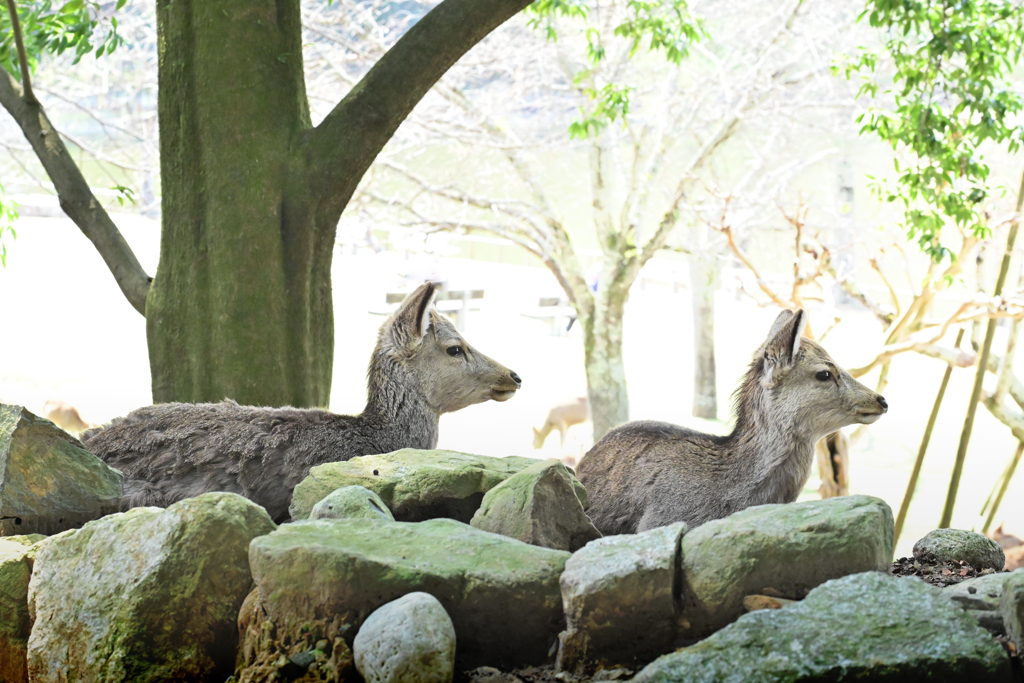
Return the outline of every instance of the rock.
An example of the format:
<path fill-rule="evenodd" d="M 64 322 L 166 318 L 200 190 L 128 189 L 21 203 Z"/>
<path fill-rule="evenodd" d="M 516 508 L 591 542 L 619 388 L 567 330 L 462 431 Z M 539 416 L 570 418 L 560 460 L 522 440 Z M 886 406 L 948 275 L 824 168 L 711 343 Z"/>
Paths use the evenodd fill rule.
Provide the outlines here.
<path fill-rule="evenodd" d="M 588 675 L 598 669 L 643 662 L 672 649 L 676 635 L 676 599 L 674 595 L 681 539 L 687 527 L 683 522 L 637 534 L 613 536 L 593 541 L 570 557 L 560 580 L 562 599 L 567 625 L 560 637 L 556 669 L 578 676 Z"/>
<path fill-rule="evenodd" d="M 109 516 L 40 543 L 29 591 L 29 609 L 34 623 L 28 643 L 28 667 L 33 683 L 66 681 L 69 670 L 79 683 L 109 681 L 224 680 L 233 670 L 237 640 L 236 619 L 252 580 L 248 563 L 249 541 L 276 528 L 264 509 L 242 497 L 231 493 L 208 493 L 176 503 L 165 509 L 139 508 Z"/>
<path fill-rule="evenodd" d="M 943 589 L 942 594 L 958 603 L 963 609 L 982 610 L 998 610 L 1000 606 L 1004 583 L 1011 574 L 999 572 L 969 579 Z"/>
<path fill-rule="evenodd" d="M 513 538 L 535 545 L 574 552 L 601 535 L 584 511 L 584 506 L 590 504 L 584 490 L 581 498 L 578 492 L 582 487 L 570 470 L 556 458 L 531 465 L 490 489 L 484 496 L 480 506 L 470 522 L 473 527 Z"/>
<path fill-rule="evenodd" d="M 354 485 L 339 488 L 320 501 L 313 507 L 310 519 L 344 519 L 357 517 L 362 518 L 383 519 L 389 521 L 394 521 L 394 517 L 378 495 L 362 486 Z"/>
<path fill-rule="evenodd" d="M 868 572 L 826 582 L 809 593 L 805 600 L 784 609 L 752 612 L 701 642 L 655 660 L 632 679 L 637 683 L 684 681 L 688 683 L 838 681 L 870 680 L 874 683 L 933 680 L 945 683 L 962 683 L 1010 681 L 1010 663 L 1001 646 L 964 611 L 942 596 L 941 591 L 914 578 L 897 578 L 878 572 Z"/>
<path fill-rule="evenodd" d="M 298 683 L 346 683 L 357 678 L 351 651 L 343 636 L 350 627 L 337 614 L 324 619 L 308 619 L 295 631 L 279 630 L 269 618 L 260 600 L 258 591 L 254 588 L 246 598 L 240 610 L 238 620 L 240 644 L 234 679 L 237 683 L 265 683 L 269 681 L 292 681 Z"/>
<path fill-rule="evenodd" d="M 438 600 L 428 593 L 413 592 L 380 607 L 365 620 L 354 640 L 353 652 L 357 669 L 367 683 L 450 683 L 454 677 L 456 634 L 451 620 Z"/>
<path fill-rule="evenodd" d="M 0 681 L 7 683 L 27 683 L 27 646 L 31 623 L 28 608 L 28 589 L 38 542 L 47 537 L 38 535 L 0 537 Z"/>
<path fill-rule="evenodd" d="M 1004 552 L 997 542 L 979 533 L 955 529 L 936 529 L 917 541 L 912 549 L 915 559 L 924 562 L 934 562 L 964 561 L 978 569 L 989 568 L 998 571 L 1003 569 L 1005 562 Z"/>
<path fill-rule="evenodd" d="M 570 554 L 531 545 L 478 530 L 453 520 L 437 519 L 416 524 L 353 518 L 342 525 L 328 520 L 311 520 L 283 525 L 271 535 L 256 539 L 250 547 L 250 562 L 263 609 L 279 634 L 297 633 L 308 622 L 337 617 L 350 627 L 346 635 L 348 643 L 365 618 L 380 606 L 416 590 L 429 593 L 440 601 L 453 622 L 459 643 L 457 655 L 461 667 L 541 662 L 547 659 L 563 622 L 558 579 Z"/>
<path fill-rule="evenodd" d="M 857 495 L 798 503 L 756 506 L 708 523 L 687 533 L 682 539 L 682 609 L 679 636 L 694 639 L 707 636 L 744 614 L 743 598 L 751 594 L 771 594 L 765 588 L 772 587 L 780 598 L 801 599 L 812 589 L 828 580 L 863 571 L 887 571 L 892 560 L 893 544 L 893 518 L 888 505 L 880 499 Z"/>
<path fill-rule="evenodd" d="M 121 497 L 122 475 L 85 449 L 79 441 L 43 418 L 37 416 L 22 407 L 0 404 L 0 536 L 20 535 L 36 533 L 55 534 L 118 511 Z"/>
<path fill-rule="evenodd" d="M 393 453 L 356 457 L 344 462 L 329 463 L 313 467 L 309 474 L 294 490 L 289 512 L 293 520 L 307 519 L 314 505 L 336 489 L 351 485 L 360 485 L 378 494 L 397 520 L 411 522 L 441 517 L 446 517 L 469 523 L 486 492 L 515 473 L 537 462 L 533 459 L 511 456 L 500 458 L 473 455 L 441 450 L 402 449 Z"/>
<path fill-rule="evenodd" d="M 1002 594 L 999 611 L 1002 616 L 1005 629 L 1007 633 L 1019 652 L 1024 651 L 1024 570 L 1016 570 L 1007 575 L 1002 587 Z"/>

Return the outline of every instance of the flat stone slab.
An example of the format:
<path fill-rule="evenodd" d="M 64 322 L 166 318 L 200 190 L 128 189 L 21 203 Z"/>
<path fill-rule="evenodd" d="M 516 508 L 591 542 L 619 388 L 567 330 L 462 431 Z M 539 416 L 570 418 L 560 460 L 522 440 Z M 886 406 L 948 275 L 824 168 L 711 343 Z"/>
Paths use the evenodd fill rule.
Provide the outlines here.
<path fill-rule="evenodd" d="M 564 622 L 558 581 L 570 553 L 533 546 L 448 519 L 437 519 L 419 523 L 388 522 L 369 519 L 353 519 L 340 523 L 333 520 L 309 520 L 283 525 L 272 534 L 253 540 L 248 554 L 262 606 L 280 634 L 298 632 L 304 624 L 338 618 L 349 625 L 350 639 L 374 610 L 413 591 L 421 591 L 437 597 L 451 618 L 458 637 L 458 655 L 461 667 L 519 665 L 548 661 Z"/>
<path fill-rule="evenodd" d="M 109 516 L 40 542 L 29 589 L 29 607 L 34 623 L 28 643 L 28 667 L 32 683 L 92 683 L 224 680 L 233 670 L 237 648 L 239 607 L 252 585 L 247 551 L 251 540 L 276 528 L 264 509 L 233 493 L 209 493 L 175 503 L 167 508 L 139 508 Z"/>
<path fill-rule="evenodd" d="M 566 630 L 561 633 L 556 668 L 576 676 L 588 675 L 600 668 L 631 667 L 672 649 L 676 636 L 680 543 L 686 528 L 685 522 L 671 525 L 636 534 L 613 536 L 592 541 L 569 558 L 560 580 L 563 604 L 567 621 Z"/>
<path fill-rule="evenodd" d="M 487 491 L 519 471 L 538 462 L 534 459 L 512 456 L 498 458 L 441 450 L 403 449 L 392 453 L 357 457 L 347 461 L 322 464 L 312 468 L 308 476 L 295 488 L 289 511 L 293 520 L 307 519 L 315 505 L 333 491 L 344 486 L 359 485 L 377 493 L 398 521 L 416 522 L 434 518 L 446 517 L 469 523 Z"/>
<path fill-rule="evenodd" d="M 892 560 L 893 546 L 893 520 L 891 510 L 881 499 L 858 495 L 798 503 L 756 506 L 705 524 L 687 533 L 682 540 L 682 607 L 679 637 L 693 639 L 705 637 L 732 622 L 746 612 L 742 601 L 747 595 L 764 594 L 791 599 L 801 599 L 813 588 L 831 579 L 865 571 L 887 572 Z"/>
<path fill-rule="evenodd" d="M 952 599 L 965 609 L 978 610 L 999 610 L 1003 591 L 1003 586 L 1012 573 L 998 572 L 966 580 L 942 589 L 945 596 Z"/>
<path fill-rule="evenodd" d="M 654 660 L 632 680 L 636 683 L 672 682 L 701 683 L 748 683 L 864 681 L 875 683 L 903 683 L 907 681 L 941 681 L 945 683 L 1009 682 L 1011 665 L 1001 646 L 976 621 L 936 589 L 913 577 L 895 578 L 875 571 L 829 581 L 814 589 L 802 602 L 776 610 L 759 610 L 746 615 L 700 643 Z"/>
<path fill-rule="evenodd" d="M 118 511 L 121 497 L 122 475 L 87 450 L 79 441 L 44 418 L 39 417 L 22 407 L 0 404 L 0 536 L 22 535 L 36 533 L 55 534 Z"/>

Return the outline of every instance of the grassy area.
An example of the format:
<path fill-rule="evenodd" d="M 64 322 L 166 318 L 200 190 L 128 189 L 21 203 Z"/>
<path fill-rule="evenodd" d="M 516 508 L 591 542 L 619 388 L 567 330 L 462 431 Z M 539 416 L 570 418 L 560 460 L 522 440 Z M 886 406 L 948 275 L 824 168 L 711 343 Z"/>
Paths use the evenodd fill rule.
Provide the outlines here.
<path fill-rule="evenodd" d="M 87 421 L 102 422 L 151 401 L 144 320 L 126 303 L 90 242 L 66 219 L 26 218 L 19 223 L 19 239 L 9 244 L 8 267 L 0 270 L 0 294 L 4 303 L 4 334 L 0 336 L 0 398 L 39 410 L 48 397 L 73 402 Z M 508 403 L 478 405 L 443 418 L 439 446 L 486 455 L 560 456 L 556 433 L 541 452 L 532 450 L 532 426 L 540 426 L 551 403 L 583 393 L 585 386 L 578 329 L 566 337 L 549 336 L 546 324 L 521 315 L 539 296 L 559 291 L 551 275 L 543 269 L 455 259 L 433 263 L 404 262 L 398 254 L 337 256 L 334 271 L 337 336 L 332 410 L 358 413 L 364 401 L 366 364 L 383 317 L 371 313 L 410 268 L 440 267 L 455 284 L 486 289 L 484 309 L 471 315 L 466 336 L 475 347 L 518 372 L 524 379 L 523 391 Z M 728 396 L 777 313 L 723 289 L 717 299 L 716 341 L 722 422 L 703 422 L 689 417 L 691 398 L 692 335 L 688 292 L 673 295 L 668 287 L 651 286 L 645 292 L 636 287 L 627 308 L 625 350 L 633 419 L 662 419 L 714 431 L 728 430 Z M 944 367 L 935 360 L 906 354 L 894 362 L 887 391 L 890 413 L 866 430 L 851 456 L 852 491 L 883 497 L 895 511 L 899 504 Z M 971 370 L 955 370 L 898 553 L 908 553 L 911 543 L 938 523 L 973 376 Z M 979 409 L 953 525 L 967 529 L 980 524 L 977 514 L 996 477 L 1014 451 L 1015 441 L 1006 428 Z M 850 307 L 824 344 L 839 363 L 848 367 L 865 362 L 881 341 L 881 330 L 871 315 Z M 121 215 L 116 219 L 148 272 L 155 270 L 158 244 L 157 223 Z M 1011 531 L 1024 532 L 1024 480 L 1019 479 L 1009 490 L 999 517 Z M 586 424 L 572 429 L 565 450 L 578 453 L 590 446 Z M 831 317 L 812 312 L 812 323 L 823 329 Z M 817 482 L 812 478 L 804 497 L 814 497 Z"/>

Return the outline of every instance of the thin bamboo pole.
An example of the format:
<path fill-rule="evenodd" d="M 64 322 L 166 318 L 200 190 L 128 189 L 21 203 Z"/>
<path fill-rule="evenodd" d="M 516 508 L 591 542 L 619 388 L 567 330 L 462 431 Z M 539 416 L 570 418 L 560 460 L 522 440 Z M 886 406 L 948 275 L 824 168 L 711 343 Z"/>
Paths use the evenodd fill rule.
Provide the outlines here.
<path fill-rule="evenodd" d="M 966 450 L 970 439 L 977 407 L 980 397 L 986 372 L 996 325 L 996 318 L 990 318 L 987 325 L 985 337 L 978 363 L 978 368 L 960 440 L 947 496 L 939 525 L 940 528 L 948 528 L 950 524 L 966 455 Z M 1024 174 L 1022 174 L 1021 185 L 1018 194 L 1015 215 L 1011 223 L 1006 246 L 993 296 L 999 297 L 1007 277 L 1020 222 L 1020 214 L 1024 204 Z"/>
<path fill-rule="evenodd" d="M 981 532 L 987 534 L 987 533 L 999 507 L 1017 466 L 1024 452 L 1024 441 L 1020 441 L 1016 452 L 1009 464 L 1000 486 L 998 493 L 992 505 Z"/>
<path fill-rule="evenodd" d="M 930 415 L 920 446 L 919 450 L 895 524 L 894 537 L 894 543 L 899 539 L 917 483 L 931 436 L 953 368 L 952 364 L 948 363 Z M 964 335 L 964 328 L 960 328 L 957 335 L 954 348 L 958 350 Z"/>

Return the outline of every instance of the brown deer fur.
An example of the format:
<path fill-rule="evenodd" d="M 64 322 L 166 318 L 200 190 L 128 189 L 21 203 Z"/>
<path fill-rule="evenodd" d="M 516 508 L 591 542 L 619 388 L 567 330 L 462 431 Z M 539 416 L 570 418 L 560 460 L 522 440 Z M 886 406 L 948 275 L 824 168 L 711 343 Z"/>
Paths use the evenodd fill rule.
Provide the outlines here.
<path fill-rule="evenodd" d="M 819 344 L 801 337 L 806 318 L 802 311 L 782 311 L 757 353 L 735 395 L 735 429 L 727 436 L 712 436 L 668 423 L 648 421 L 628 423 L 607 433 L 583 458 L 576 470 L 592 501 L 588 512 L 597 528 L 605 535 L 637 532 L 684 520 L 691 528 L 754 505 L 794 502 L 808 480 L 817 440 L 849 424 L 875 422 L 887 409 L 885 399 L 858 382 L 835 363 Z"/>
<path fill-rule="evenodd" d="M 431 305 L 434 287 L 427 283 L 408 296 L 397 311 L 381 327 L 368 371 L 368 402 L 362 414 L 355 416 L 336 415 L 325 410 L 241 406 L 232 401 L 210 404 L 171 403 L 140 408 L 102 429 L 87 431 L 82 440 L 92 452 L 125 474 L 122 509 L 148 505 L 162 506 L 209 491 L 236 492 L 263 506 L 275 521 L 285 521 L 293 489 L 314 465 L 407 448 L 431 449 L 437 445 L 439 415 L 489 400 L 504 401 L 512 397 L 522 382 L 518 375 L 479 352 L 464 340 L 449 320 L 436 312 Z"/>
<path fill-rule="evenodd" d="M 567 432 L 569 427 L 586 421 L 588 409 L 587 397 L 583 396 L 564 401 L 552 406 L 541 429 L 533 428 L 534 437 L 533 446 L 536 450 L 542 448 L 547 437 L 553 429 L 558 429 L 560 436 L 560 445 L 564 446 Z"/>

